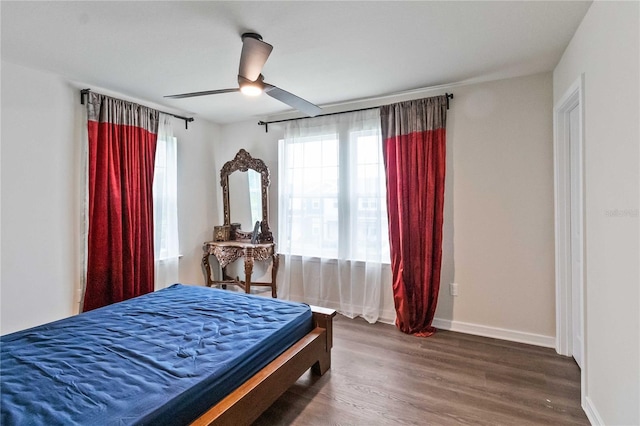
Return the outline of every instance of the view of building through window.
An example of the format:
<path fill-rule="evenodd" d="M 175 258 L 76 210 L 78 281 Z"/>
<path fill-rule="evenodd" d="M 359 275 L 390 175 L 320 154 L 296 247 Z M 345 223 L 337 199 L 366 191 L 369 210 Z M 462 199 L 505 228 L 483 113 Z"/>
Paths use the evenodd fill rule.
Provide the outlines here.
<path fill-rule="evenodd" d="M 285 191 L 281 191 L 280 196 L 286 196 L 286 211 L 280 213 L 289 217 L 288 241 L 279 241 L 290 248 L 290 253 L 305 256 L 362 261 L 378 259 L 385 263 L 389 262 L 388 233 L 384 167 L 381 148 L 380 130 L 347 131 L 301 138 L 291 142 L 281 141 L 281 170 L 284 174 Z"/>
<path fill-rule="evenodd" d="M 249 199 L 252 219 L 251 223 L 252 227 L 257 221 L 262 221 L 262 191 L 261 174 L 250 168 L 245 174 L 246 174 L 248 181 L 249 195 Z"/>

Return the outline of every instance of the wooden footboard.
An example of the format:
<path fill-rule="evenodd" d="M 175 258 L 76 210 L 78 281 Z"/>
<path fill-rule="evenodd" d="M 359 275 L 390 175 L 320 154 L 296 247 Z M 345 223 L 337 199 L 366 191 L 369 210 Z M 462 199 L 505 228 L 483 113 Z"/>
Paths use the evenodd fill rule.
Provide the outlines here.
<path fill-rule="evenodd" d="M 313 317 L 315 328 L 238 388 L 192 423 L 192 425 L 249 425 L 254 421 L 294 383 L 307 370 L 311 367 L 314 374 L 322 375 L 331 367 L 332 330 L 332 320 L 336 314 L 334 310 L 312 306 Z"/>

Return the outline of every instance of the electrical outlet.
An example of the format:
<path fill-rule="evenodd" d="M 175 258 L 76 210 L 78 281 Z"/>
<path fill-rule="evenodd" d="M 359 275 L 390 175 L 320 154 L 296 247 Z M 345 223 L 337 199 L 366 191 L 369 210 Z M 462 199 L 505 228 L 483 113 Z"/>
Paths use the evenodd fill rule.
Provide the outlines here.
<path fill-rule="evenodd" d="M 458 291 L 458 284 L 456 283 L 451 283 L 450 286 L 450 294 L 453 296 L 458 296 L 459 292 Z"/>

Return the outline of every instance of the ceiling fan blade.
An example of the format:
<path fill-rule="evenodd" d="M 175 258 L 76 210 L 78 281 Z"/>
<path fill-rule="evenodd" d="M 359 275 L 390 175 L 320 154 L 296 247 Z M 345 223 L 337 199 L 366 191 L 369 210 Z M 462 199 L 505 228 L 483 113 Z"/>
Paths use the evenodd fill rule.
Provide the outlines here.
<path fill-rule="evenodd" d="M 257 80 L 262 71 L 262 69 L 268 58 L 274 46 L 262 41 L 260 35 L 253 33 L 246 33 L 242 35 L 243 43 L 238 74 L 248 80 L 253 81 Z"/>
<path fill-rule="evenodd" d="M 166 98 L 171 98 L 175 99 L 195 97 L 202 96 L 218 94 L 234 92 L 237 92 L 241 89 L 237 88 L 230 89 L 224 89 L 205 91 L 187 93 L 181 94 L 163 96 Z"/>
<path fill-rule="evenodd" d="M 312 117 L 319 115 L 322 111 L 322 109 L 316 105 L 291 93 L 270 84 L 264 82 L 264 90 L 266 94 Z"/>

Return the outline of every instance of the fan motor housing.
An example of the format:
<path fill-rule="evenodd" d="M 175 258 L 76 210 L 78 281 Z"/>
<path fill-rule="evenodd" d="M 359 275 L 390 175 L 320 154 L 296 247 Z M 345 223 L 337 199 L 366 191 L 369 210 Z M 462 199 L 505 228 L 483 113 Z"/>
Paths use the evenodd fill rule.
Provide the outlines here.
<path fill-rule="evenodd" d="M 243 41 L 246 37 L 256 39 L 262 41 L 262 37 L 260 34 L 252 32 L 245 32 L 247 33 L 243 33 L 241 37 Z"/>

